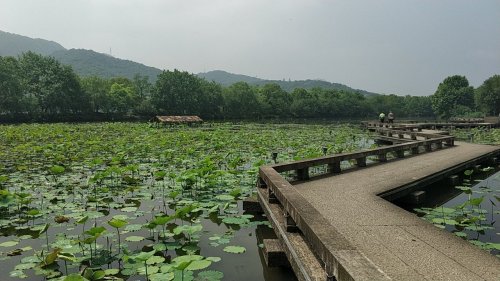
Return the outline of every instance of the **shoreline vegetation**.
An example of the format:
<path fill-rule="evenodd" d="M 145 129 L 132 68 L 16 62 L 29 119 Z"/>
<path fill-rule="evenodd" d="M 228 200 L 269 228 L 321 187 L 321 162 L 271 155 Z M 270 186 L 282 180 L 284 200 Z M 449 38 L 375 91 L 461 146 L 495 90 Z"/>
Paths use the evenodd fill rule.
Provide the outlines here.
<path fill-rule="evenodd" d="M 380 113 L 392 111 L 398 119 L 414 117 L 446 120 L 451 117 L 476 117 L 498 114 L 500 105 L 500 75 L 495 75 L 485 81 L 483 85 L 476 89 L 469 85 L 467 78 L 457 75 L 446 78 L 438 87 L 433 96 L 366 95 L 355 91 L 318 88 L 306 89 L 297 87 L 290 92 L 285 91 L 279 84 L 273 83 L 256 86 L 243 82 L 238 82 L 228 86 L 206 80 L 188 72 L 176 70 L 161 72 L 154 83 L 149 82 L 149 77 L 137 75 L 132 79 L 122 77 L 112 78 L 104 78 L 95 76 L 79 77 L 70 66 L 63 65 L 52 57 L 46 57 L 29 51 L 18 57 L 0 57 L 0 123 L 39 122 L 68 122 L 131 121 L 148 119 L 156 115 L 197 115 L 206 120 L 240 120 L 257 121 L 262 120 L 319 119 L 336 120 L 359 119 L 375 119 Z"/>

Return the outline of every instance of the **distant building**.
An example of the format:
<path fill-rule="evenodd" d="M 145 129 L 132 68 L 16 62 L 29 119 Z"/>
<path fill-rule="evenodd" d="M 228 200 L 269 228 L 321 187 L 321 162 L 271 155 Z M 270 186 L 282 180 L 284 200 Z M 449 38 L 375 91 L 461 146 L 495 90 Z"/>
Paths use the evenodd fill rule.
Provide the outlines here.
<path fill-rule="evenodd" d="M 152 121 L 159 124 L 172 125 L 188 124 L 187 125 L 199 124 L 203 123 L 203 121 L 200 117 L 196 116 L 156 116 L 150 121 Z"/>

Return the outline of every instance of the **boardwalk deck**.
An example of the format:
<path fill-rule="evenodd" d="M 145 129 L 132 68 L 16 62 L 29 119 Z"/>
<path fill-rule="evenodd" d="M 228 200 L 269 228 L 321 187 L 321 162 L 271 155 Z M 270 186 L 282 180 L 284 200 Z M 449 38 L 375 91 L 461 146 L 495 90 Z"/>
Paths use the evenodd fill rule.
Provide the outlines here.
<path fill-rule="evenodd" d="M 326 280 L 325 275 L 335 275 L 337 280 L 500 280 L 500 260 L 475 246 L 426 222 L 414 215 L 381 198 L 379 194 L 391 194 L 391 191 L 435 181 L 466 167 L 500 154 L 500 147 L 455 142 L 455 146 L 448 148 L 357 169 L 314 180 L 297 183 L 292 186 L 277 174 L 271 176 L 277 185 L 285 194 L 273 194 L 282 205 L 282 209 L 276 210 L 278 204 L 269 204 L 263 188 L 259 188 L 259 197 L 282 242 L 291 263 L 300 280 Z M 287 232 L 295 224 L 300 230 L 300 234 Z M 285 223 L 277 218 L 280 212 L 286 214 Z M 311 256 L 315 256 L 318 260 L 312 261 Z M 295 220 L 288 224 L 289 217 Z"/>

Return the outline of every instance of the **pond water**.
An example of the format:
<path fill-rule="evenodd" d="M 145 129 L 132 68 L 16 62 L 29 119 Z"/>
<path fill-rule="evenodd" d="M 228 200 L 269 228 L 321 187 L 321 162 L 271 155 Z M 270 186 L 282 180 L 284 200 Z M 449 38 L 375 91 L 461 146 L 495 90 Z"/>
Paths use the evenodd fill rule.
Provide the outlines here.
<path fill-rule="evenodd" d="M 331 153 L 355 151 L 372 145 L 368 135 L 360 129 L 346 125 L 247 124 L 235 126 L 231 124 L 213 124 L 199 128 L 151 128 L 143 124 L 131 123 L 103 123 L 99 124 L 63 124 L 0 126 L 0 257 L 3 273 L 0 280 L 46 280 L 122 280 L 296 280 L 290 269 L 265 267 L 261 251 L 262 238 L 273 238 L 273 232 L 265 218 L 242 212 L 242 199 L 253 195 L 259 165 L 272 162 L 271 152 L 278 152 L 278 162 L 315 157 Z"/>
<path fill-rule="evenodd" d="M 500 257 L 500 166 L 483 166 L 478 170 L 467 170 L 463 172 L 463 181 L 457 185 L 452 185 L 442 181 L 425 187 L 426 193 L 426 199 L 418 204 L 410 204 L 403 199 L 397 201 L 396 204 L 410 211 L 416 212 L 420 216 L 432 223 L 438 227 L 443 228 L 489 252 Z"/>

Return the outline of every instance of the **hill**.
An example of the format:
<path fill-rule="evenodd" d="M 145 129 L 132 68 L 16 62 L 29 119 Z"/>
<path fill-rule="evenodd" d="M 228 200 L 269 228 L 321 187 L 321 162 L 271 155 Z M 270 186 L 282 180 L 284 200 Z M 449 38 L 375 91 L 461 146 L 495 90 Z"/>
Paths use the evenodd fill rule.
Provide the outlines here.
<path fill-rule="evenodd" d="M 106 54 L 99 53 L 91 50 L 80 49 L 59 50 L 50 55 L 64 64 L 71 65 L 75 71 L 77 73 L 82 76 L 90 76 L 94 75 L 106 78 L 119 77 L 125 77 L 132 79 L 137 74 L 150 77 L 150 81 L 155 81 L 157 77 L 162 71 L 159 69 L 128 60 L 119 59 Z"/>
<path fill-rule="evenodd" d="M 238 82 L 245 82 L 249 84 L 253 84 L 253 85 L 265 82 L 266 80 L 258 78 L 245 75 L 235 74 L 220 70 L 216 70 L 203 73 L 198 73 L 197 76 L 205 79 L 208 81 L 214 81 L 223 85 L 228 86 Z"/>
<path fill-rule="evenodd" d="M 311 89 L 312 88 L 318 87 L 326 89 L 330 89 L 341 90 L 360 93 L 366 96 L 375 95 L 378 94 L 366 91 L 352 88 L 342 84 L 336 83 L 332 83 L 327 81 L 315 79 L 287 81 L 285 80 L 267 80 L 249 76 L 230 73 L 220 70 L 211 71 L 197 74 L 200 77 L 204 78 L 209 81 L 213 81 L 227 86 L 240 81 L 253 85 L 259 86 L 270 83 L 276 83 L 283 89 L 290 92 L 297 88 Z"/>
<path fill-rule="evenodd" d="M 0 56 L 17 56 L 25 52 L 30 51 L 44 55 L 49 55 L 56 51 L 66 50 L 65 48 L 59 44 L 55 42 L 42 39 L 35 39 L 28 37 L 10 33 L 2 31 L 0 31 Z"/>
<path fill-rule="evenodd" d="M 124 60 L 90 50 L 78 49 L 73 49 L 67 50 L 61 45 L 55 42 L 42 39 L 35 39 L 28 37 L 11 33 L 0 31 L 0 56 L 18 56 L 25 52 L 30 51 L 46 56 L 52 56 L 63 64 L 72 66 L 76 73 L 82 76 L 89 76 L 94 75 L 107 78 L 123 76 L 122 77 L 132 78 L 137 74 L 150 77 L 150 81 L 155 81 L 161 70 L 128 60 Z"/>
<path fill-rule="evenodd" d="M 161 73 L 161 70 L 156 68 L 147 66 L 143 64 L 128 60 L 119 59 L 106 54 L 96 52 L 91 50 L 79 49 L 67 49 L 55 42 L 42 39 L 35 39 L 11 33 L 0 31 L 0 56 L 17 56 L 28 51 L 32 51 L 47 56 L 52 56 L 63 64 L 71 65 L 75 72 L 82 76 L 90 76 L 94 75 L 106 78 L 119 77 L 126 77 L 131 79 L 137 74 L 150 77 L 151 82 L 156 81 L 157 75 Z M 214 81 L 226 86 L 242 81 L 252 85 L 260 86 L 269 83 L 277 83 L 285 90 L 289 92 L 296 88 L 301 88 L 310 89 L 316 87 L 349 91 L 354 92 L 358 92 L 364 95 L 372 95 L 376 94 L 362 90 L 354 89 L 342 84 L 319 80 L 299 80 L 295 81 L 275 80 L 268 80 L 245 75 L 235 74 L 220 70 L 211 71 L 197 74 L 199 77 L 204 78 L 209 81 Z"/>

